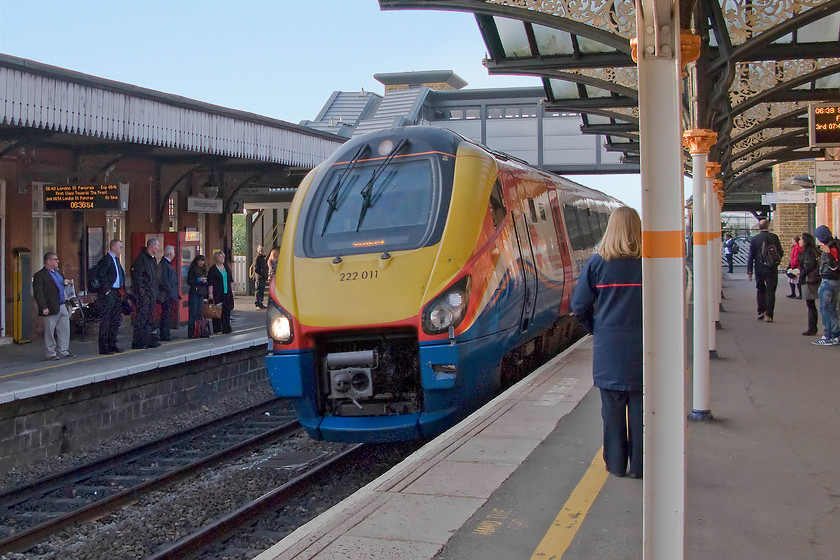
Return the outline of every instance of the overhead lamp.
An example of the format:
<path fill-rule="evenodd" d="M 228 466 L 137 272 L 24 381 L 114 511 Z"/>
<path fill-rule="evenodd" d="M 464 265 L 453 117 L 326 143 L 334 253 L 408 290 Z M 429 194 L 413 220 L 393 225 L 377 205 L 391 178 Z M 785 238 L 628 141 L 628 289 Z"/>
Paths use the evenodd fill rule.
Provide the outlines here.
<path fill-rule="evenodd" d="M 219 188 L 215 183 L 214 175 L 213 177 L 212 173 L 205 182 L 202 189 L 206 197 L 209 198 L 214 199 L 218 196 Z"/>
<path fill-rule="evenodd" d="M 796 175 L 787 181 L 788 186 L 797 187 L 801 189 L 813 189 L 815 186 L 813 179 L 806 175 Z"/>

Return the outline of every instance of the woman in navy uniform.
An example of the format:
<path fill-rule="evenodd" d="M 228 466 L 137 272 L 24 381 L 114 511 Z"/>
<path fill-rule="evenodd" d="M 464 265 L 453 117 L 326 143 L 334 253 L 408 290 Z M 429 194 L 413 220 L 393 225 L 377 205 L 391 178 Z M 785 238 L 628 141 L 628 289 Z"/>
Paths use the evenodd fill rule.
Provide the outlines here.
<path fill-rule="evenodd" d="M 620 207 L 611 214 L 606 231 L 596 254 L 587 261 L 581 273 L 571 301 L 572 310 L 581 325 L 594 335 L 593 376 L 601 395 L 603 424 L 604 458 L 607 470 L 615 476 L 642 478 L 643 425 L 642 396 L 643 380 L 642 311 L 641 222 L 638 213 L 630 207 Z"/>

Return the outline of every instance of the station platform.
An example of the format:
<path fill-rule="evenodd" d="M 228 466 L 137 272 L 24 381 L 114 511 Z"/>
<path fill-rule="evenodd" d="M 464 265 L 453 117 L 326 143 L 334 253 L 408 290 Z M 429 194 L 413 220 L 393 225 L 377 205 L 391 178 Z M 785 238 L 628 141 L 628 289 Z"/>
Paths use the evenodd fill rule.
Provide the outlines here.
<path fill-rule="evenodd" d="M 36 340 L 23 344 L 9 344 L 0 346 L 0 405 L 19 399 L 34 397 L 70 388 L 131 375 L 174 364 L 192 361 L 268 343 L 265 326 L 265 311 L 255 307 L 253 296 L 237 296 L 232 314 L 233 334 L 216 335 L 203 339 L 189 339 L 186 326 L 171 330 L 175 340 L 161 343 L 160 347 L 152 349 L 131 349 L 132 326 L 130 317 L 124 317 L 118 335 L 118 346 L 125 351 L 119 354 L 100 355 L 98 351 L 97 324 L 91 323 L 84 339 L 76 335 L 71 336 L 70 350 L 77 357 L 55 361 L 47 360 L 43 340 Z"/>
<path fill-rule="evenodd" d="M 437 559 L 471 559 L 634 560 L 642 558 L 643 486 L 658 482 L 607 476 L 601 457 L 600 397 L 591 380 L 591 338 L 587 337 L 361 490 L 302 527 L 262 554 L 256 560 Z M 827 560 L 840 557 L 840 476 L 840 414 L 835 403 L 840 395 L 840 347 L 815 347 L 805 335 L 806 313 L 804 301 L 786 298 L 787 283 L 780 281 L 774 324 L 756 320 L 754 287 L 741 270 L 725 275 L 722 328 L 716 332 L 719 358 L 711 361 L 711 421 L 688 424 L 686 456 L 685 559 L 740 558 Z M 686 415 L 692 406 L 687 376 Z"/>

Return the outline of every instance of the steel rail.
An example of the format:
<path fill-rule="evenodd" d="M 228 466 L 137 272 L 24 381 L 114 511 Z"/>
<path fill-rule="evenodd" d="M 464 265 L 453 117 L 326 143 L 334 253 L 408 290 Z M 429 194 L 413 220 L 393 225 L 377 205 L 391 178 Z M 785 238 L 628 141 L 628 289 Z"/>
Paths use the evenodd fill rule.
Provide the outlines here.
<path fill-rule="evenodd" d="M 227 540 L 233 532 L 243 526 L 248 525 L 268 509 L 280 507 L 287 501 L 299 495 L 323 478 L 331 476 L 335 471 L 355 462 L 366 444 L 356 444 L 297 477 L 240 508 L 174 543 L 166 548 L 145 559 L 148 560 L 185 560 L 194 558 L 209 546 Z"/>
<path fill-rule="evenodd" d="M 298 430 L 300 426 L 297 421 L 290 421 L 285 424 L 179 468 L 69 513 L 8 537 L 0 541 L 0 554 L 23 551 L 37 544 L 58 531 L 78 522 L 96 519 L 109 512 L 139 499 L 144 495 L 178 480 L 185 478 L 208 467 L 226 460 L 240 456 L 254 448 L 264 445 Z"/>

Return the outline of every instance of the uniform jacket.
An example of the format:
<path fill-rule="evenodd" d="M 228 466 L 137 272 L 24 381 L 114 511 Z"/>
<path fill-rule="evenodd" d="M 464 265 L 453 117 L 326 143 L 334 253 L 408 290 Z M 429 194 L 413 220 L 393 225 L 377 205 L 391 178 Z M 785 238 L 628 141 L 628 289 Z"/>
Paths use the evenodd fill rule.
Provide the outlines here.
<path fill-rule="evenodd" d="M 160 289 L 162 301 L 167 302 L 172 302 L 180 299 L 178 291 L 178 276 L 173 263 L 169 262 L 167 258 L 163 257 L 158 264 L 158 275 L 160 282 Z"/>
<path fill-rule="evenodd" d="M 233 293 L 233 279 L 231 270 L 225 262 L 224 267 L 227 273 L 228 283 L 228 291 L 224 293 L 222 276 L 215 264 L 210 266 L 207 275 L 208 285 L 212 288 L 213 300 L 216 303 L 221 303 L 231 309 L 233 309 L 234 300 Z"/>
<path fill-rule="evenodd" d="M 643 359 L 642 336 L 642 280 L 641 259 L 624 258 L 607 261 L 596 253 L 591 257 L 582 270 L 571 300 L 572 311 L 582 326 L 594 335 L 593 375 L 595 387 L 620 391 L 642 391 L 642 367 Z"/>
<path fill-rule="evenodd" d="M 753 274 L 754 267 L 756 272 L 760 272 L 764 274 L 772 272 L 761 263 L 761 255 L 764 242 L 768 240 L 776 245 L 780 257 L 785 256 L 778 236 L 763 229 L 750 240 L 747 262 L 747 274 Z"/>
<path fill-rule="evenodd" d="M 132 286 L 132 291 L 135 296 L 139 298 L 149 298 L 156 299 L 158 286 L 159 286 L 157 261 L 153 256 L 149 254 L 146 248 L 142 248 L 131 268 Z"/>
<path fill-rule="evenodd" d="M 58 288 L 46 267 L 44 267 L 35 273 L 33 277 L 33 292 L 38 308 L 38 314 L 41 315 L 44 308 L 49 309 L 49 315 L 57 315 L 60 310 L 60 299 L 61 295 Z"/>

